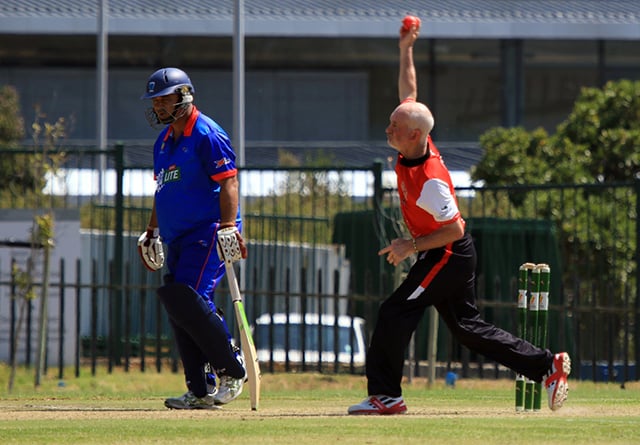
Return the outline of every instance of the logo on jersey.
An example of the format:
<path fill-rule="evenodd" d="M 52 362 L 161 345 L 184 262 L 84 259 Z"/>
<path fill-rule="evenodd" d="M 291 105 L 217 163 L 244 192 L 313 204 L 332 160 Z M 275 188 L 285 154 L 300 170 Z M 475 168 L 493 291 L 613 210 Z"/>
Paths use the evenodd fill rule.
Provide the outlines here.
<path fill-rule="evenodd" d="M 181 179 L 181 169 L 175 165 L 171 165 L 168 169 L 161 169 L 157 177 L 157 190 L 159 191 L 163 188 L 165 184 L 173 182 L 180 181 Z"/>
<path fill-rule="evenodd" d="M 225 157 L 222 157 L 224 158 L 215 161 L 215 166 L 216 168 L 220 168 L 232 162 L 231 161 L 229 158 Z"/>
<path fill-rule="evenodd" d="M 408 202 L 407 201 L 408 191 L 406 185 L 404 181 L 402 181 L 399 188 L 401 201 L 404 203 Z"/>

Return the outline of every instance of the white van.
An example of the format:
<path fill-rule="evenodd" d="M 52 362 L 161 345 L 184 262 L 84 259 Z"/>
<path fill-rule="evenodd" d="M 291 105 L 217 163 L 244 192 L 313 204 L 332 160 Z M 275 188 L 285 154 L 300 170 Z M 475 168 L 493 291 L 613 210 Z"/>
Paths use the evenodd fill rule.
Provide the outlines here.
<path fill-rule="evenodd" d="M 304 341 L 305 363 L 318 363 L 320 355 L 319 349 L 320 329 L 322 332 L 322 350 L 321 359 L 323 363 L 335 363 L 336 357 L 334 351 L 338 351 L 338 362 L 343 365 L 349 365 L 353 362 L 354 366 L 365 366 L 365 322 L 363 318 L 343 315 L 338 316 L 337 325 L 334 315 L 323 314 L 320 318 L 318 314 L 305 314 L 305 336 Z M 286 359 L 286 347 L 288 346 L 288 359 L 290 363 L 302 363 L 302 318 L 300 313 L 289 313 L 288 321 L 285 313 L 277 313 L 272 316 L 268 314 L 263 314 L 256 320 L 254 328 L 254 337 L 259 361 L 266 362 L 284 363 Z M 288 331 L 289 344 L 285 344 L 285 335 Z M 337 341 L 335 345 L 336 333 L 338 333 Z M 318 327 L 321 319 L 321 329 Z"/>

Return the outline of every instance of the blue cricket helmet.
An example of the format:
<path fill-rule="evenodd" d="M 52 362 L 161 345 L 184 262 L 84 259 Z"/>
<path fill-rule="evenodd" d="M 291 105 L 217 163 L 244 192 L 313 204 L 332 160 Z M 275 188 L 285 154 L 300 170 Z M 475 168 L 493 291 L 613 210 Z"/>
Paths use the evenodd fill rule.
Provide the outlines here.
<path fill-rule="evenodd" d="M 146 86 L 146 92 L 140 99 L 149 99 L 176 93 L 185 96 L 192 96 L 195 90 L 187 74 L 183 71 L 177 68 L 168 67 L 160 69 L 155 72 L 148 78 Z"/>

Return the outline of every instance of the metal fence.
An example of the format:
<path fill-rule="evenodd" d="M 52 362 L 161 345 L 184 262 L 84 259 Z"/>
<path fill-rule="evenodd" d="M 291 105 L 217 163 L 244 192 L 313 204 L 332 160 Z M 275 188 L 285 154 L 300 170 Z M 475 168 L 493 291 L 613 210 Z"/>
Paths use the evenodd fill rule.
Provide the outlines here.
<path fill-rule="evenodd" d="M 0 228 L 0 361 L 15 356 L 20 363 L 32 363 L 38 345 L 37 327 L 42 307 L 36 300 L 24 300 L 25 288 L 16 271 L 29 270 L 31 278 L 28 287 L 47 297 L 46 363 L 62 374 L 72 364 L 77 375 L 83 365 L 132 368 L 178 371 L 178 360 L 167 320 L 154 295 L 162 277 L 142 269 L 134 246 L 138 234 L 146 225 L 154 186 L 148 157 L 119 146 L 107 151 L 71 150 L 50 162 L 49 153 L 36 153 L 32 150 L 5 150 L 1 157 L 14 183 L 0 183 Z M 640 302 L 638 286 L 638 182 L 625 184 L 489 187 L 458 188 L 460 207 L 478 249 L 478 303 L 486 319 L 505 329 L 516 332 L 517 267 L 524 262 L 549 263 L 552 270 L 549 347 L 572 353 L 576 378 L 624 382 L 637 379 Z M 264 372 L 295 369 L 340 372 L 363 372 L 357 357 L 357 331 L 352 328 L 346 340 L 347 360 L 338 351 L 338 316 L 347 316 L 353 328 L 363 318 L 365 343 L 374 327 L 377 308 L 410 264 L 394 270 L 376 254 L 382 245 L 403 232 L 391 168 L 375 161 L 363 168 L 253 168 L 240 171 L 245 233 L 251 255 L 237 268 L 248 317 L 252 322 L 267 314 L 289 314 L 287 320 L 303 314 L 333 314 L 334 351 L 319 344 L 319 355 L 309 360 L 290 351 L 280 360 L 272 350 L 262 364 Z M 511 373 L 462 347 L 440 325 L 436 356 L 440 375 L 458 368 L 463 376 L 500 377 Z M 52 250 L 50 280 L 43 280 L 43 250 L 34 247 L 28 236 L 34 214 L 54 209 L 56 248 Z M 407 357 L 409 373 L 423 374 L 428 352 L 429 316 L 419 326 Z M 233 311 L 224 283 L 216 293 L 217 303 L 228 315 Z M 55 170 L 44 169 L 30 178 L 33 165 L 55 162 Z M 324 339 L 322 323 L 310 324 L 311 334 Z M 263 332 L 273 342 L 275 328 Z M 44 195 L 33 193 L 33 189 L 44 190 Z M 227 317 L 234 332 L 233 317 Z"/>

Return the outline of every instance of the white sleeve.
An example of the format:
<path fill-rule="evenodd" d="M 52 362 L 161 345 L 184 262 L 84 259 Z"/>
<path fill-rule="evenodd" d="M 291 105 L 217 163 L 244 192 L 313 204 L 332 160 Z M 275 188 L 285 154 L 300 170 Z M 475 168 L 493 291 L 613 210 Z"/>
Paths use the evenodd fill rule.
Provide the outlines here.
<path fill-rule="evenodd" d="M 452 220 L 459 212 L 454 196 L 451 193 L 447 183 L 439 179 L 430 179 L 424 183 L 421 193 L 416 203 L 416 205 L 431 214 L 437 222 L 446 222 Z"/>

